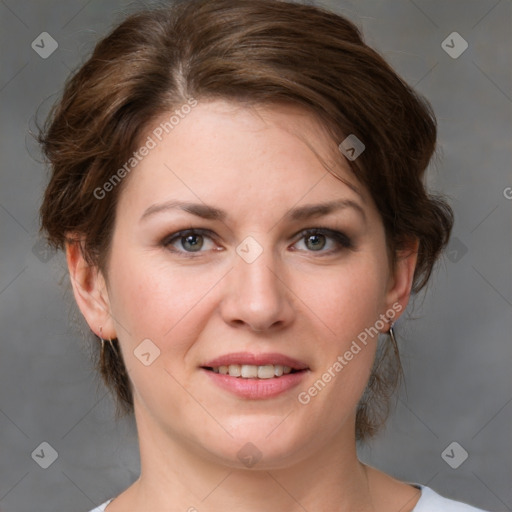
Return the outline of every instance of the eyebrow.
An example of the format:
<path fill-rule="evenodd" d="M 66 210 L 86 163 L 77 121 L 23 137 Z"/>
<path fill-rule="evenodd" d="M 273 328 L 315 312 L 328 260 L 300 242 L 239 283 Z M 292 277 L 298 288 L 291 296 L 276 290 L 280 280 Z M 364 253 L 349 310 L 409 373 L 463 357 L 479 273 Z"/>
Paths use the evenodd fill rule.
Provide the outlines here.
<path fill-rule="evenodd" d="M 155 204 L 146 209 L 141 217 L 139 222 L 160 213 L 178 209 L 187 212 L 203 219 L 212 220 L 225 221 L 228 216 L 226 212 L 220 209 L 205 204 L 177 201 L 168 201 L 163 203 Z M 347 199 L 342 199 L 324 203 L 306 205 L 295 208 L 286 213 L 283 218 L 293 221 L 300 221 L 327 215 L 334 212 L 349 208 L 353 209 L 361 215 L 366 223 L 366 215 L 364 210 L 357 202 Z"/>
<path fill-rule="evenodd" d="M 348 199 L 342 199 L 325 203 L 315 204 L 302 206 L 289 211 L 284 217 L 294 221 L 300 220 L 304 220 L 317 217 L 325 216 L 331 213 L 345 209 L 351 208 L 360 213 L 366 223 L 366 215 L 364 210 L 359 203 Z"/>
<path fill-rule="evenodd" d="M 210 220 L 217 220 L 224 221 L 227 215 L 224 211 L 205 204 L 176 201 L 170 201 L 153 205 L 146 209 L 140 219 L 142 221 L 158 213 L 178 209 L 192 214 L 199 217 Z"/>

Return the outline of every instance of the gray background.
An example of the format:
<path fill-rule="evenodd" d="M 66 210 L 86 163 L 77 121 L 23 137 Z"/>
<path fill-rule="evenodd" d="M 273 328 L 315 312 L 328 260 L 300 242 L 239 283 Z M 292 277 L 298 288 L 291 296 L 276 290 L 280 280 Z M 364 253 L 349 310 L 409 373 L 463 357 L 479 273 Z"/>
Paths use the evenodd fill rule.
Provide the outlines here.
<path fill-rule="evenodd" d="M 439 119 L 439 155 L 430 170 L 429 185 L 448 195 L 457 215 L 451 247 L 439 266 L 426 295 L 417 297 L 399 328 L 407 386 L 401 392 L 387 428 L 377 439 L 361 449 L 361 458 L 403 480 L 426 484 L 449 497 L 496 511 L 512 510 L 512 444 L 511 440 L 512 384 L 510 376 L 512 319 L 511 252 L 512 201 L 506 187 L 511 187 L 511 0 L 391 1 L 370 0 L 350 2 L 330 0 L 321 3 L 353 19 L 362 29 L 369 44 L 381 51 L 400 74 L 431 101 Z M 112 401 L 91 371 L 87 347 L 72 309 L 63 256 L 47 254 L 38 241 L 38 209 L 47 175 L 37 148 L 29 134 L 36 113 L 43 119 L 70 70 L 83 61 L 97 39 L 137 3 L 91 0 L 0 0 L 1 73 L 0 78 L 1 133 L 0 202 L 0 510 L 9 512 L 84 511 L 124 490 L 138 475 L 139 464 L 134 425 L 131 421 L 114 422 Z M 30 46 L 42 31 L 50 33 L 60 46 L 51 56 L 44 60 Z M 440 43 L 456 30 L 470 45 L 456 60 L 445 52 Z M 454 440 L 468 452 L 468 460 L 453 470 L 440 455 Z M 56 462 L 43 470 L 30 455 L 45 441 L 59 453 Z M 457 461 L 462 452 L 457 446 L 451 459 Z"/>

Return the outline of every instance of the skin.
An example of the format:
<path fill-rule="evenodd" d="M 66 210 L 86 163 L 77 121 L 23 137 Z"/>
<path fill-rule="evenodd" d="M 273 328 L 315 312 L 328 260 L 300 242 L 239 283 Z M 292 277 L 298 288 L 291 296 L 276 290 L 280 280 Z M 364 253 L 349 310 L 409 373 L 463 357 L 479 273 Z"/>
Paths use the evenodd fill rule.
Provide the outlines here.
<path fill-rule="evenodd" d="M 337 147 L 314 118 L 297 107 L 250 108 L 222 101 L 201 102 L 141 162 L 123 182 L 106 275 L 85 263 L 76 244 L 67 246 L 68 264 L 76 300 L 91 329 L 104 338 L 118 338 L 134 391 L 134 406 L 140 446 L 141 476 L 107 507 L 107 512 L 155 510 L 244 511 L 358 511 L 405 512 L 414 508 L 421 491 L 358 462 L 354 431 L 356 406 L 367 383 L 377 344 L 376 336 L 305 406 L 297 400 L 298 393 L 311 387 L 365 329 L 375 324 L 395 303 L 404 311 L 409 298 L 417 255 L 417 242 L 399 253 L 395 268 L 391 268 L 382 220 L 369 193 L 358 182 Z M 219 355 L 244 351 L 256 353 L 279 352 L 306 363 L 309 369 L 299 386 L 275 398 L 261 400 L 241 399 L 215 386 L 199 366 Z M 209 205 L 226 211 L 225 220 L 207 220 L 177 208 L 141 218 L 152 205 L 178 200 Z M 353 206 L 309 219 L 291 220 L 285 215 L 293 208 L 341 199 L 356 202 L 364 215 Z M 166 245 L 170 235 L 191 228 L 210 230 L 200 251 L 188 257 L 181 237 Z M 353 243 L 345 248 L 329 236 L 308 241 L 302 230 L 321 227 L 344 232 Z M 248 235 L 254 238 L 264 251 L 253 263 L 246 263 L 235 250 Z M 133 353 L 143 339 L 151 339 L 161 354 L 147 367 Z M 255 466 L 247 469 L 236 455 L 250 441 L 263 455 Z M 322 162 L 330 162 L 340 180 L 328 172 Z"/>

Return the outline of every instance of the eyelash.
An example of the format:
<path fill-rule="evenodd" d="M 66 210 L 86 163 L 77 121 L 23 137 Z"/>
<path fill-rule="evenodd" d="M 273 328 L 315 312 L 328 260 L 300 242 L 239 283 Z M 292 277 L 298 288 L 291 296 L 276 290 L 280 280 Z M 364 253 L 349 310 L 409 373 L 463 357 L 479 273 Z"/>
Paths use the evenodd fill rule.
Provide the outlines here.
<path fill-rule="evenodd" d="M 324 254 L 331 254 L 339 251 L 341 248 L 346 249 L 352 249 L 353 247 L 352 241 L 345 233 L 327 228 L 320 228 L 312 228 L 304 230 L 298 235 L 300 236 L 299 240 L 302 240 L 307 237 L 313 235 L 322 235 L 333 240 L 333 241 L 339 245 L 338 249 L 329 251 L 320 251 Z M 316 252 L 314 251 L 307 251 L 310 252 Z"/>
<path fill-rule="evenodd" d="M 306 229 L 297 234 L 298 238 L 294 245 L 301 240 L 305 240 L 308 236 L 317 235 L 322 235 L 329 239 L 333 240 L 338 246 L 336 249 L 327 251 L 306 251 L 312 253 L 317 253 L 324 256 L 337 253 L 344 249 L 354 249 L 352 241 L 347 235 L 342 232 L 327 228 L 318 227 Z M 162 241 L 162 245 L 174 253 L 186 258 L 194 258 L 199 256 L 206 251 L 198 251 L 194 252 L 182 250 L 175 250 L 170 248 L 172 243 L 185 237 L 191 235 L 199 235 L 215 240 L 214 234 L 208 230 L 191 228 L 171 234 Z"/>

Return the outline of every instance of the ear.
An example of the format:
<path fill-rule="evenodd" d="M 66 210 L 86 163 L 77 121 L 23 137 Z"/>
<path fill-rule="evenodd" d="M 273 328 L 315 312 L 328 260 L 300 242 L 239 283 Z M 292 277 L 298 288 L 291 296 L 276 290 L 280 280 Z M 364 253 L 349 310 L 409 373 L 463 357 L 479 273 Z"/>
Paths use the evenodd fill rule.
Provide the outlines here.
<path fill-rule="evenodd" d="M 110 304 L 105 280 L 101 272 L 97 267 L 89 265 L 84 259 L 81 240 L 77 239 L 66 243 L 66 256 L 68 268 L 75 299 L 80 310 L 92 331 L 103 338 L 108 339 L 116 338 L 116 334 L 113 320 L 110 313 Z"/>
<path fill-rule="evenodd" d="M 392 309 L 396 313 L 392 321 L 396 321 L 405 310 L 409 301 L 413 282 L 414 274 L 417 262 L 419 245 L 419 239 L 413 239 L 397 252 L 395 266 L 391 270 L 387 294 L 386 295 L 386 305 L 388 309 Z"/>

